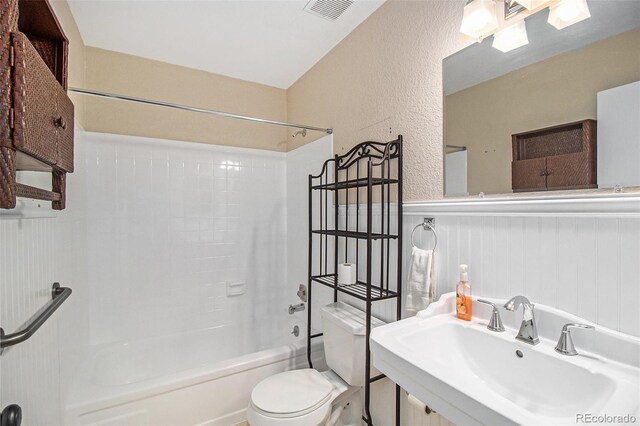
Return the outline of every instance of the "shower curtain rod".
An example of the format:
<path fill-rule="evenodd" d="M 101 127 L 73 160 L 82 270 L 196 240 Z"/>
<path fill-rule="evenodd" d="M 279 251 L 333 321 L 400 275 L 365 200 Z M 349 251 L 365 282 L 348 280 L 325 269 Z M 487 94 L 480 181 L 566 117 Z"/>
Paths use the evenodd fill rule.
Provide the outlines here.
<path fill-rule="evenodd" d="M 84 94 L 107 98 L 134 102 L 182 110 L 207 114 L 236 119 L 275 125 L 287 127 L 317 131 L 332 134 L 333 130 L 330 128 L 322 128 L 277 121 L 247 116 L 215 110 L 200 108 L 184 105 L 147 99 L 98 91 L 78 88 L 70 87 L 68 91 Z"/>

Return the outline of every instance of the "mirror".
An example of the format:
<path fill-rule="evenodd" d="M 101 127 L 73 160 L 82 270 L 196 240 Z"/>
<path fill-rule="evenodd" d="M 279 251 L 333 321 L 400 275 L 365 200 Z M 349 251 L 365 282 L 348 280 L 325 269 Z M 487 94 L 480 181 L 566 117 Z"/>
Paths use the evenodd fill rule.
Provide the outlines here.
<path fill-rule="evenodd" d="M 505 53 L 492 47 L 493 36 L 463 49 L 443 61 L 445 196 L 457 196 L 519 192 L 560 190 L 640 186 L 640 52 L 640 1 L 588 1 L 591 18 L 559 30 L 548 23 L 549 8 L 528 16 L 525 20 L 529 44 Z"/>

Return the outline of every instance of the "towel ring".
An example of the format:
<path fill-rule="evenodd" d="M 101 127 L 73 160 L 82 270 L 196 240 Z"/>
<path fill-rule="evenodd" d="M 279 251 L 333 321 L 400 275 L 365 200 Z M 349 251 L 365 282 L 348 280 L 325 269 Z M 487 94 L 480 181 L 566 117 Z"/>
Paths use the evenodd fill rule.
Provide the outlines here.
<path fill-rule="evenodd" d="M 411 236 L 411 243 L 414 248 L 419 248 L 415 243 L 414 238 L 416 230 L 418 230 L 421 226 L 425 230 L 429 230 L 433 233 L 435 241 L 433 248 L 434 253 L 438 243 L 438 239 L 436 231 L 434 226 L 435 220 L 434 218 L 424 218 L 423 222 L 415 226 L 412 231 Z"/>

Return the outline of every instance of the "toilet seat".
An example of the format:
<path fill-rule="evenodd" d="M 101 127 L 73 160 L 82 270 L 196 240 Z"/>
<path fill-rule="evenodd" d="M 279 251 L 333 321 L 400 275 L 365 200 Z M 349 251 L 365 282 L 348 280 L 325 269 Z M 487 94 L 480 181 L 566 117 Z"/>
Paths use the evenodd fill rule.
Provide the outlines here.
<path fill-rule="evenodd" d="M 331 401 L 334 387 L 330 381 L 318 371 L 313 369 L 303 369 L 284 372 L 269 377 L 258 384 L 253 390 L 251 396 L 251 404 L 257 411 L 266 416 L 276 418 L 287 418 L 303 416 L 318 410 L 326 406 L 330 409 Z"/>

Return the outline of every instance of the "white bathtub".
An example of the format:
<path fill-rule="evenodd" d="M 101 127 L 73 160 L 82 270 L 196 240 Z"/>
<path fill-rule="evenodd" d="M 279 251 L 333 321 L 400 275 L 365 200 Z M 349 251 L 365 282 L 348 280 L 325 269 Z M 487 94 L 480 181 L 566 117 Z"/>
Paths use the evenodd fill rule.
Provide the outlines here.
<path fill-rule="evenodd" d="M 245 411 L 253 387 L 262 379 L 278 372 L 308 366 L 302 336 L 289 342 L 247 341 L 241 337 L 258 333 L 244 333 L 237 327 L 220 327 L 212 329 L 150 339 L 144 341 L 103 345 L 93 348 L 80 370 L 68 396 L 65 424 L 78 425 L 232 425 L 245 421 Z M 323 364 L 321 342 L 314 343 L 314 358 Z M 287 329 L 280 334 L 287 336 Z"/>

